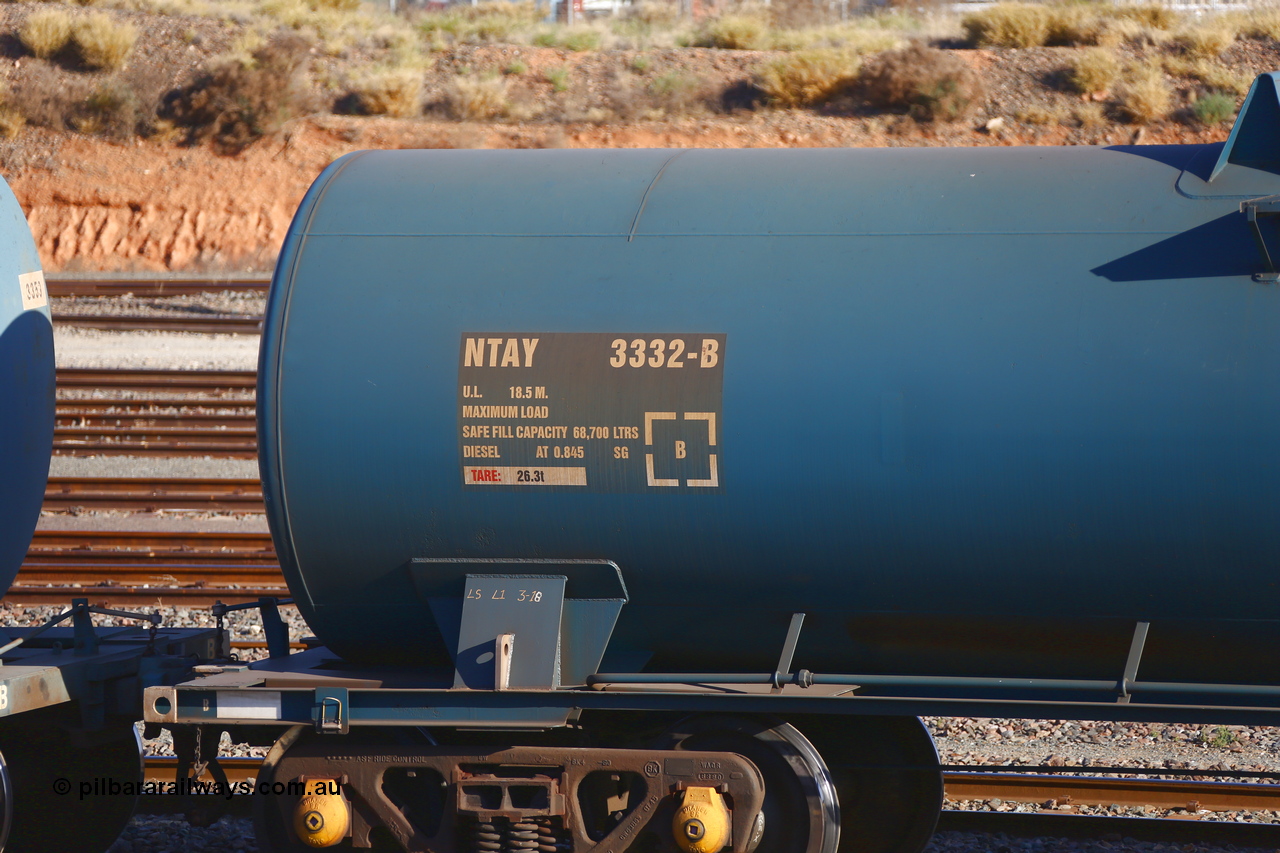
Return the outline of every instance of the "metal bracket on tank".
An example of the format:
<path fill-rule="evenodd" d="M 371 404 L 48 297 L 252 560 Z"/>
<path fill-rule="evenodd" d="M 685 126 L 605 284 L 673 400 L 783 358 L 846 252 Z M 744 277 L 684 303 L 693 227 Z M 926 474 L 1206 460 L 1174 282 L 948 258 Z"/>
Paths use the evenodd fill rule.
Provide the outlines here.
<path fill-rule="evenodd" d="M 1280 280 L 1280 271 L 1277 270 L 1263 236 L 1259 221 L 1259 217 L 1273 217 L 1280 216 L 1280 195 L 1273 195 L 1240 202 L 1240 211 L 1244 213 L 1262 258 L 1265 272 L 1253 274 L 1252 280 L 1262 282 L 1275 282 Z"/>
<path fill-rule="evenodd" d="M 1149 622 L 1137 622 L 1135 628 L 1130 649 L 1120 686 L 1120 695 L 1117 699 L 1117 703 L 1126 704 L 1130 702 L 1129 686 L 1136 681 L 1138 669 L 1143 652 L 1149 627 Z"/>
<path fill-rule="evenodd" d="M 453 644 L 448 648 L 455 665 L 454 689 L 506 690 L 559 688 L 585 685 L 589 676 L 596 673 L 621 609 L 629 598 L 618 566 L 607 560 L 420 558 L 410 561 L 411 579 L 418 594 L 430 609 L 442 635 Z"/>

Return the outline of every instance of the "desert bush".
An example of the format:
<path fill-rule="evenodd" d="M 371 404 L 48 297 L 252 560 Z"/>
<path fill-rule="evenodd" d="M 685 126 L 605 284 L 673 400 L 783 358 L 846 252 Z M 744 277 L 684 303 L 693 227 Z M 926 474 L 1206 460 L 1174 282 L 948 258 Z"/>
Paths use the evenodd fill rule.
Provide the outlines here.
<path fill-rule="evenodd" d="M 1027 3 L 999 3 L 986 9 L 966 15 L 962 21 L 962 26 L 970 43 L 979 47 L 1011 47 L 1020 48 L 1044 45 L 1049 37 L 1050 27 L 1050 13 L 1045 6 Z"/>
<path fill-rule="evenodd" d="M 1214 126 L 1231 120 L 1236 114 L 1237 102 L 1234 97 L 1218 92 L 1211 92 L 1196 99 L 1191 106 L 1192 114 L 1202 123 L 1208 126 Z"/>
<path fill-rule="evenodd" d="M 410 69 L 370 72 L 351 86 L 351 94 L 356 112 L 366 115 L 383 115 L 400 118 L 415 116 L 421 111 L 423 87 L 422 74 Z"/>
<path fill-rule="evenodd" d="M 40 58 L 47 58 L 61 51 L 67 44 L 70 39 L 72 26 L 71 17 L 65 10 L 58 8 L 47 8 L 32 12 L 27 18 L 19 31 L 19 37 L 23 45 L 34 55 Z"/>
<path fill-rule="evenodd" d="M 696 46 L 735 50 L 761 50 L 770 48 L 770 26 L 768 20 L 758 15 L 728 14 L 712 20 L 700 31 L 695 40 Z"/>
<path fill-rule="evenodd" d="M 308 4 L 314 10 L 329 10 L 349 12 L 354 11 L 359 9 L 361 5 L 361 0 L 308 0 Z"/>
<path fill-rule="evenodd" d="M 597 50 L 601 47 L 602 40 L 601 33 L 596 29 L 589 27 L 555 27 L 540 31 L 533 37 L 533 42 L 536 46 L 566 49 L 575 52 L 581 52 Z"/>
<path fill-rule="evenodd" d="M 24 74 L 10 83 L 10 90 L 3 99 L 31 125 L 61 130 L 66 127 L 68 114 L 77 98 L 77 94 L 70 91 L 55 68 L 43 61 L 32 61 L 25 64 Z"/>
<path fill-rule="evenodd" d="M 95 13 L 75 21 L 72 27 L 71 38 L 84 65 L 90 68 L 112 70 L 121 68 L 129 57 L 137 40 L 137 30 L 127 22 L 117 22 L 107 13 Z"/>
<path fill-rule="evenodd" d="M 1049 45 L 1074 46 L 1097 44 L 1100 33 L 1104 30 L 1109 19 L 1102 8 L 1092 3 L 1082 3 L 1054 6 L 1049 7 L 1048 31 L 1044 42 Z"/>
<path fill-rule="evenodd" d="M 653 120 L 668 116 L 686 115 L 704 110 L 712 97 L 706 88 L 697 78 L 675 71 L 667 71 L 653 76 L 648 80 L 626 72 L 616 75 L 609 90 L 610 107 L 615 116 L 624 120 Z"/>
<path fill-rule="evenodd" d="M 765 93 L 771 103 L 786 107 L 808 106 L 824 102 L 847 88 L 856 80 L 861 63 L 857 55 L 850 52 L 829 48 L 794 52 L 765 63 L 754 73 L 754 84 Z"/>
<path fill-rule="evenodd" d="M 516 34 L 533 30 L 542 17 L 532 2 L 518 3 L 496 0 L 475 5 L 452 5 L 442 11 L 427 13 L 419 20 L 418 27 L 427 37 L 451 43 L 489 43 L 514 41 Z"/>
<path fill-rule="evenodd" d="M 118 139 L 128 139 L 138 134 L 141 129 L 142 111 L 138 96 L 133 88 L 117 77 L 100 83 L 79 105 L 73 109 L 70 118 L 71 125 L 81 133 L 107 136 Z"/>
<path fill-rule="evenodd" d="M 947 121 L 959 119 L 970 113 L 983 98 L 982 78 L 963 60 L 949 53 L 919 44 L 915 44 L 901 50 L 888 52 L 879 58 L 875 68 L 864 76 L 864 90 L 869 102 L 878 107 L 906 113 L 920 121 Z"/>
<path fill-rule="evenodd" d="M 296 34 L 277 35 L 254 52 L 251 65 L 234 62 L 224 62 L 204 73 L 190 85 L 167 96 L 161 110 L 161 117 L 187 129 L 192 141 L 209 138 L 224 151 L 236 151 L 263 136 L 277 132 L 289 120 L 309 110 L 312 106 L 306 94 L 303 78 L 311 44 Z"/>
<path fill-rule="evenodd" d="M 446 103 L 450 113 L 455 119 L 472 121 L 493 119 L 505 116 L 510 106 L 508 95 L 508 82 L 500 77 L 479 77 L 459 76 L 449 84 L 446 94 Z"/>
<path fill-rule="evenodd" d="M 1067 76 L 1073 87 L 1079 92 L 1085 94 L 1095 94 L 1108 92 L 1120 77 L 1122 72 L 1122 67 L 1118 57 L 1111 49 L 1103 47 L 1083 48 L 1072 57 Z"/>
<path fill-rule="evenodd" d="M 1164 118 L 1169 112 L 1172 106 L 1173 93 L 1160 68 L 1149 66 L 1139 66 L 1130 72 L 1117 91 L 1119 107 L 1129 120 L 1134 123 L 1147 123 Z"/>

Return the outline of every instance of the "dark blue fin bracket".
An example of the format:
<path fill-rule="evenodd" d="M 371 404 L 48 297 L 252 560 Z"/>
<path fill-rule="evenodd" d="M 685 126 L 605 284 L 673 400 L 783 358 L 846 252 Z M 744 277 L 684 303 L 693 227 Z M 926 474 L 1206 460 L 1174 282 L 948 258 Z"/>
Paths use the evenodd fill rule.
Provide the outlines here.
<path fill-rule="evenodd" d="M 1210 183 L 1229 165 L 1237 165 L 1280 174 L 1280 71 L 1260 74 L 1255 80 L 1246 98 L 1236 121 L 1209 178 Z"/>

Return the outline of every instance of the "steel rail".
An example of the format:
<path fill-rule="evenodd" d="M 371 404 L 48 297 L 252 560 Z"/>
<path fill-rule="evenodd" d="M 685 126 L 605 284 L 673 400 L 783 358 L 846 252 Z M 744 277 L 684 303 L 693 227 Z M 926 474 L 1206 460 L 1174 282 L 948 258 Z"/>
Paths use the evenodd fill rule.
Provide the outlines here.
<path fill-rule="evenodd" d="M 256 371 L 103 369 L 85 368 L 58 368 L 56 378 L 58 390 L 116 390 L 151 391 L 160 393 L 191 392 L 208 395 L 213 391 L 230 392 L 253 391 L 256 386 Z"/>
<path fill-rule="evenodd" d="M 94 605 L 163 606 L 208 607 L 219 601 L 229 604 L 255 601 L 263 597 L 287 597 L 288 589 L 282 586 L 242 587 L 198 586 L 71 586 L 16 583 L 6 592 L 6 602 L 23 606 L 67 604 L 72 598 L 87 597 Z"/>
<path fill-rule="evenodd" d="M 47 277 L 46 282 L 49 295 L 55 298 L 87 296 L 108 296 L 161 297 L 237 291 L 266 292 L 269 288 L 271 277 L 246 275 L 221 278 L 208 277 L 192 278 L 177 276 L 123 276 L 113 277 L 65 276 Z"/>
<path fill-rule="evenodd" d="M 46 487 L 43 510 L 56 511 L 74 508 L 149 511 L 177 509 L 248 512 L 264 512 L 261 484 L 257 479 L 154 479 L 51 477 Z"/>
<path fill-rule="evenodd" d="M 114 315 L 86 315 L 61 313 L 55 310 L 52 315 L 55 328 L 68 327 L 116 331 L 174 331 L 207 334 L 260 334 L 262 325 L 262 316 L 256 315 L 200 314 Z"/>
<path fill-rule="evenodd" d="M 266 532 L 153 531 L 77 530 L 58 530 L 43 529 L 35 531 L 29 555 L 39 549 L 72 549 L 82 552 L 105 551 L 139 551 L 151 556 L 167 556 L 172 553 L 190 555 L 205 553 L 220 553 L 228 558 L 232 555 L 249 556 L 254 555 L 274 561 L 275 556 L 270 534 Z"/>

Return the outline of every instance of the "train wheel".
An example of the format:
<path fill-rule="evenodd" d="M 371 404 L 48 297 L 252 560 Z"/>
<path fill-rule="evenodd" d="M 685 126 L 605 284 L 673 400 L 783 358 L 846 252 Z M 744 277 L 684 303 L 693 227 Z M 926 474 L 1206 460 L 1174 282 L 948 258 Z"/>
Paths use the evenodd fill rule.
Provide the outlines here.
<path fill-rule="evenodd" d="M 656 748 L 732 752 L 752 760 L 765 779 L 764 832 L 755 853 L 836 853 L 840 836 L 840 807 L 832 780 L 822 756 L 796 728 L 780 720 L 713 716 L 695 716 L 683 720 L 662 736 Z"/>
<path fill-rule="evenodd" d="M 829 763 L 841 803 L 843 849 L 852 853 L 919 853 L 931 838 L 941 809 L 943 794 L 942 776 L 934 743 L 923 723 L 916 717 L 857 716 L 832 718 L 813 718 L 804 722 L 805 733 Z"/>
<path fill-rule="evenodd" d="M 65 733 L 39 711 L 13 718 L 0 728 L 0 750 L 7 766 L 5 816 L 9 830 L 3 853 L 102 853 L 116 840 L 132 816 L 143 775 L 141 743 L 132 723 L 110 733 L 116 736 L 97 740 L 92 746 L 71 746 Z"/>

